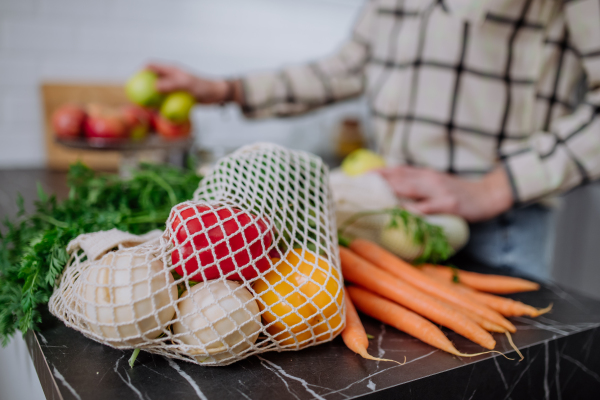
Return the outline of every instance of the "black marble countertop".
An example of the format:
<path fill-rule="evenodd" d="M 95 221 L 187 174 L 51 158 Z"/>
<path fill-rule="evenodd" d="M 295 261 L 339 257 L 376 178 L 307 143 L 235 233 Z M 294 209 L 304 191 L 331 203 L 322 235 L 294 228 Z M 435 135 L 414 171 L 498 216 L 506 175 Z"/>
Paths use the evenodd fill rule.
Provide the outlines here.
<path fill-rule="evenodd" d="M 526 358 L 520 362 L 504 336 L 495 333 L 498 350 L 515 359 L 508 360 L 498 355 L 484 355 L 473 358 L 459 358 L 435 349 L 395 329 L 363 316 L 364 327 L 373 337 L 369 349 L 371 354 L 400 361 L 407 360 L 404 365 L 364 360 L 347 349 L 340 339 L 297 352 L 267 353 L 246 359 L 227 367 L 204 367 L 141 352 L 133 369 L 126 364 L 132 352 L 112 349 L 84 337 L 52 317 L 47 318 L 40 332 L 27 334 L 27 342 L 45 393 L 49 399 L 225 399 L 350 399 L 354 398 L 413 399 L 600 399 L 600 302 L 566 291 L 555 285 L 545 285 L 539 292 L 518 294 L 512 297 L 537 307 L 555 304 L 552 313 L 536 318 L 512 318 L 518 330 L 513 339 Z M 49 189 L 64 190 L 57 177 L 40 172 L 29 175 L 19 171 L 18 184 L 24 188 L 35 187 L 35 178 Z M 5 201 L 15 195 L 8 188 L 17 177 L 4 181 L 11 173 L 0 171 L 0 217 L 12 211 Z M 445 331 L 458 349 L 464 352 L 479 352 L 482 348 L 449 331 Z M 50 184 L 43 179 L 49 176 L 53 180 Z"/>

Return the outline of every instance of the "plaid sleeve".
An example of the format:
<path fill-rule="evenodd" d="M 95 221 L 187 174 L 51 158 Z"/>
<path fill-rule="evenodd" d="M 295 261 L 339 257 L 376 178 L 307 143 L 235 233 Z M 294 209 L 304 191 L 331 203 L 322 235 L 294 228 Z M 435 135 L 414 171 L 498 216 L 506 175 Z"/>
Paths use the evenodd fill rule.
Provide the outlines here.
<path fill-rule="evenodd" d="M 511 182 L 516 203 L 530 202 L 549 194 L 565 191 L 580 184 L 600 178 L 600 0 L 567 0 L 564 6 L 565 16 L 571 41 L 579 57 L 587 76 L 588 91 L 583 102 L 572 114 L 553 120 L 548 132 L 540 132 L 531 136 L 530 148 L 509 156 L 505 159 L 505 166 Z"/>
<path fill-rule="evenodd" d="M 371 0 L 367 4 L 354 26 L 351 37 L 332 55 L 320 60 L 306 64 L 286 67 L 279 70 L 250 74 L 241 79 L 243 87 L 244 97 L 242 110 L 247 118 L 261 118 L 277 116 L 283 117 L 302 114 L 327 104 L 357 96 L 363 93 L 365 85 L 364 68 L 369 57 L 370 45 L 370 34 L 376 0 Z"/>

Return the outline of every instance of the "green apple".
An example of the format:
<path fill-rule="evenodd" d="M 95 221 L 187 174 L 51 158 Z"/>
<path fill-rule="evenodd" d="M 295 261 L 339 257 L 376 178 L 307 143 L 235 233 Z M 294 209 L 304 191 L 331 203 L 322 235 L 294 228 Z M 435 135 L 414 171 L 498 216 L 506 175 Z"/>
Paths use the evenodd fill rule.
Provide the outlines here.
<path fill-rule="evenodd" d="M 156 88 L 156 83 L 158 78 L 156 74 L 148 70 L 144 70 L 137 73 L 128 80 L 125 88 L 128 98 L 134 103 L 144 107 L 159 107 L 164 97 Z"/>
<path fill-rule="evenodd" d="M 182 122 L 188 120 L 190 112 L 195 103 L 195 99 L 189 93 L 182 91 L 169 93 L 161 106 L 160 112 L 163 117 L 173 122 Z"/>
<path fill-rule="evenodd" d="M 341 168 L 347 175 L 352 176 L 360 175 L 375 169 L 381 168 L 385 166 L 385 160 L 377 154 L 367 149 L 357 149 L 351 153 L 342 161 Z"/>

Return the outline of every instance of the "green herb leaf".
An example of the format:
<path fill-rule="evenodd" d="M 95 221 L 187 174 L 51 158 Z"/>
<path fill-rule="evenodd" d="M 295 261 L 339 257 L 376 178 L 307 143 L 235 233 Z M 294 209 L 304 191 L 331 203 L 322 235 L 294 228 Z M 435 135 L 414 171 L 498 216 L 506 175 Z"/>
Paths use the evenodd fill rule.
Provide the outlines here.
<path fill-rule="evenodd" d="M 38 201 L 34 202 L 35 211 L 26 217 L 23 196 L 17 196 L 18 213 L 14 221 L 4 220 L 5 231 L 0 237 L 0 341 L 4 347 L 18 329 L 24 334 L 30 329 L 36 329 L 42 319 L 41 310 L 47 303 L 57 281 L 69 259 L 66 249 L 67 244 L 80 234 L 116 228 L 136 234 L 142 234 L 154 229 L 164 229 L 166 220 L 173 206 L 192 197 L 200 179 L 195 173 L 164 165 L 143 164 L 133 172 L 132 178 L 125 180 L 116 175 L 97 173 L 79 162 L 71 166 L 68 175 L 69 197 L 60 203 L 54 196 L 49 196 L 38 182 Z"/>

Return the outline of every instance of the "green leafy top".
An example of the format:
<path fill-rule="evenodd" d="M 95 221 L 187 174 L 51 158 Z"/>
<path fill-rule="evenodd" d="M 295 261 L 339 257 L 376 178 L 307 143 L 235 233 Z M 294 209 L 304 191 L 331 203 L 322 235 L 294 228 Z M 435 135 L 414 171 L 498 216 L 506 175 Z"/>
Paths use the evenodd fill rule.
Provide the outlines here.
<path fill-rule="evenodd" d="M 452 249 L 447 240 L 442 228 L 438 226 L 430 224 L 425 220 L 419 216 L 401 208 L 395 207 L 395 208 L 379 210 L 359 212 L 347 219 L 339 228 L 339 240 L 341 245 L 347 245 L 348 239 L 344 237 L 344 233 L 347 228 L 359 219 L 372 215 L 389 214 L 391 218 L 386 228 L 399 228 L 403 226 L 406 231 L 412 235 L 412 239 L 415 244 L 423 246 L 423 250 L 420 256 L 414 260 L 414 264 L 420 264 L 428 262 L 435 263 L 445 260 L 452 254 Z"/>
<path fill-rule="evenodd" d="M 171 208 L 177 203 L 190 199 L 198 185 L 200 179 L 194 172 L 186 172 L 170 166 L 143 164 L 135 171 L 131 179 L 124 180 L 114 174 L 98 174 L 79 162 L 71 167 L 68 174 L 69 195 L 67 199 L 61 202 L 45 193 L 38 183 L 38 197 L 33 214 L 26 216 L 23 199 L 20 195 L 16 201 L 19 208 L 15 221 L 5 220 L 6 234 L 0 236 L 0 340 L 5 346 L 17 329 L 25 333 L 30 329 L 36 329 L 41 320 L 41 309 L 48 301 L 56 281 L 68 261 L 66 250 L 67 243 L 80 234 L 116 228 L 137 234 L 141 234 L 157 228 L 163 229 Z"/>

